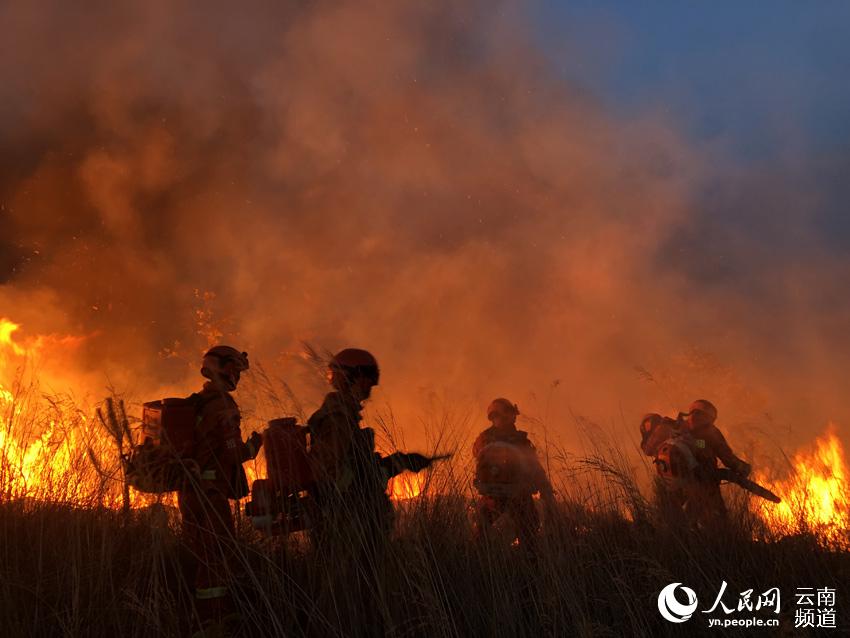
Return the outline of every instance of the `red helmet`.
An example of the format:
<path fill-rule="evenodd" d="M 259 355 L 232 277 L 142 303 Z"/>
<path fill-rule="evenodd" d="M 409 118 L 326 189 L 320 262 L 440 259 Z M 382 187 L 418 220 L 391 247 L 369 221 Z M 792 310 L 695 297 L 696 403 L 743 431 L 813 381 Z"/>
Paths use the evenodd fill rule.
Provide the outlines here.
<path fill-rule="evenodd" d="M 689 408 L 689 412 L 699 411 L 708 415 L 712 423 L 717 419 L 718 413 L 717 409 L 711 402 L 701 399 L 693 402 Z"/>
<path fill-rule="evenodd" d="M 517 405 L 504 398 L 497 398 L 491 402 L 487 409 L 487 418 L 491 421 L 494 414 L 497 413 L 507 414 L 514 417 L 518 416 L 520 412 Z"/>
<path fill-rule="evenodd" d="M 642 451 L 649 456 L 656 456 L 660 447 L 664 443 L 673 436 L 676 422 L 671 419 L 668 419 L 656 413 L 649 413 L 644 416 L 640 426 L 641 432 L 641 441 L 640 446 Z"/>
<path fill-rule="evenodd" d="M 659 414 L 655 413 L 648 413 L 642 419 L 640 428 L 643 437 L 645 438 L 663 421 L 663 417 Z"/>
<path fill-rule="evenodd" d="M 230 391 L 234 390 L 239 380 L 240 373 L 249 369 L 248 354 L 226 345 L 217 345 L 206 352 L 203 358 L 201 373 L 206 378 L 222 382 L 226 389 Z"/>
<path fill-rule="evenodd" d="M 334 355 L 329 363 L 329 367 L 332 372 L 337 371 L 341 372 L 349 379 L 353 379 L 359 376 L 365 376 L 373 380 L 376 386 L 378 384 L 380 373 L 378 363 L 374 356 L 366 350 L 354 348 L 347 348 Z"/>

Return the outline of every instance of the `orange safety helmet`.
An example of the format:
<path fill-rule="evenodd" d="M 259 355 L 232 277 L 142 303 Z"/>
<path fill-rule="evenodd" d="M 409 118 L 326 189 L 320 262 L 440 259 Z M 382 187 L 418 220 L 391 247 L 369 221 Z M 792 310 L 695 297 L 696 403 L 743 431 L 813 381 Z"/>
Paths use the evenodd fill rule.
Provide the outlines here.
<path fill-rule="evenodd" d="M 642 419 L 640 427 L 641 433 L 644 440 L 649 436 L 656 427 L 662 423 L 663 418 L 660 414 L 654 413 L 648 413 Z"/>
<path fill-rule="evenodd" d="M 227 390 L 231 391 L 235 389 L 240 377 L 240 373 L 249 369 L 248 354 L 226 345 L 217 345 L 207 351 L 203 358 L 201 373 L 205 378 L 221 381 Z"/>
<path fill-rule="evenodd" d="M 505 412 L 515 417 L 519 415 L 520 413 L 517 405 L 504 398 L 495 398 L 490 404 L 487 409 L 487 416 L 488 420 L 492 420 L 492 415 L 496 412 Z"/>
<path fill-rule="evenodd" d="M 656 413 L 649 413 L 644 416 L 640 426 L 641 432 L 641 441 L 640 446 L 642 451 L 649 456 L 656 456 L 661 446 L 675 434 L 676 422 L 671 419 L 663 417 Z"/>
<path fill-rule="evenodd" d="M 709 400 L 699 399 L 692 403 L 689 408 L 689 413 L 696 411 L 700 411 L 706 414 L 710 417 L 712 423 L 717 420 L 718 413 L 717 409 Z"/>
<path fill-rule="evenodd" d="M 329 363 L 329 368 L 332 373 L 341 372 L 347 379 L 352 380 L 359 376 L 364 376 L 372 380 L 375 385 L 379 383 L 380 372 L 377 360 L 371 353 L 363 349 L 351 348 L 346 348 L 334 355 Z"/>

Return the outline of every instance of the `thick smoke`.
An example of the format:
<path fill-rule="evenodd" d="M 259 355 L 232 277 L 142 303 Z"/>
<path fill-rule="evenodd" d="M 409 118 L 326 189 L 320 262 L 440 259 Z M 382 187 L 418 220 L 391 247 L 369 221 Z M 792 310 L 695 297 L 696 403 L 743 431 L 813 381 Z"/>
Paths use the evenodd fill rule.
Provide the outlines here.
<path fill-rule="evenodd" d="M 74 376 L 96 395 L 108 382 L 141 398 L 168 390 L 189 392 L 196 382 L 197 357 L 212 340 L 234 343 L 292 385 L 310 409 L 322 387 L 308 379 L 299 356 L 304 341 L 331 350 L 349 345 L 371 349 L 382 363 L 382 385 L 373 403 L 392 406 L 409 442 L 423 441 L 419 428 L 429 412 L 450 406 L 482 425 L 482 408 L 494 396 L 507 395 L 567 444 L 576 442 L 576 416 L 584 416 L 635 439 L 634 422 L 648 409 L 673 412 L 699 396 L 714 399 L 735 443 L 744 444 L 754 430 L 794 444 L 821 430 L 828 418 L 850 422 L 841 394 L 849 306 L 831 282 L 847 275 L 847 260 L 820 250 L 807 189 L 779 176 L 723 175 L 728 186 L 719 194 L 704 187 L 720 174 L 711 156 L 691 150 L 668 124 L 648 118 L 620 121 L 550 68 L 522 15 L 491 3 L 355 3 L 110 3 L 86 12 L 61 2 L 11 2 L 1 8 L 0 161 L 0 314 L 24 324 L 24 332 L 86 335 L 73 358 Z"/>

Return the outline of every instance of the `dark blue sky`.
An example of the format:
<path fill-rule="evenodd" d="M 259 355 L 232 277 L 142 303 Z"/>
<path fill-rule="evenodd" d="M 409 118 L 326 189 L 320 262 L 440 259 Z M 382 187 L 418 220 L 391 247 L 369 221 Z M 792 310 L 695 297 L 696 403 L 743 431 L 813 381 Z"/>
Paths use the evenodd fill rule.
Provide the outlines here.
<path fill-rule="evenodd" d="M 566 75 L 582 84 L 619 114 L 639 113 L 647 109 L 665 109 L 675 124 L 696 140 L 724 143 L 742 160 L 761 159 L 789 149 L 796 152 L 827 151 L 845 147 L 850 136 L 850 3 L 842 0 L 794 1 L 782 0 L 703 2 L 612 0 L 541 1 L 539 6 L 540 30 L 557 65 Z"/>

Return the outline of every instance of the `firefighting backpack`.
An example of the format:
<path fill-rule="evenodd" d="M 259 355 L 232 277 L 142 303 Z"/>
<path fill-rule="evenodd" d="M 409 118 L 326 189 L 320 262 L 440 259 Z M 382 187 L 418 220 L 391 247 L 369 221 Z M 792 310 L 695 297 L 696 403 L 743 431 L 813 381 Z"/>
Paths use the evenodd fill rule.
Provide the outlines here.
<path fill-rule="evenodd" d="M 654 461 L 657 474 L 673 487 L 680 487 L 696 480 L 697 470 L 699 465 L 692 448 L 694 442 L 692 437 L 685 432 L 675 434 L 662 443 L 658 448 Z"/>
<path fill-rule="evenodd" d="M 530 479 L 528 451 L 510 442 L 497 440 L 489 443 L 483 447 L 477 455 L 475 477 L 473 483 L 478 492 L 484 496 L 493 497 L 510 497 L 533 492 Z"/>
<path fill-rule="evenodd" d="M 675 423 L 672 419 L 667 418 L 655 413 L 651 413 L 644 416 L 640 426 L 641 440 L 640 446 L 643 453 L 650 457 L 655 457 L 661 445 L 673 436 Z"/>
<path fill-rule="evenodd" d="M 193 469 L 197 470 L 197 463 L 191 459 L 194 446 L 194 431 L 201 417 L 203 407 L 206 402 L 198 393 L 186 398 L 168 398 L 143 404 L 141 444 L 132 446 L 129 453 L 122 457 L 125 479 L 130 486 L 140 492 L 158 494 L 180 490 Z"/>
<path fill-rule="evenodd" d="M 307 442 L 310 427 L 297 424 L 295 417 L 274 419 L 268 422 L 268 427 L 262 432 L 263 447 L 267 464 L 268 479 L 276 490 L 286 495 L 301 491 L 314 482 L 313 474 L 308 455 Z"/>

